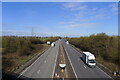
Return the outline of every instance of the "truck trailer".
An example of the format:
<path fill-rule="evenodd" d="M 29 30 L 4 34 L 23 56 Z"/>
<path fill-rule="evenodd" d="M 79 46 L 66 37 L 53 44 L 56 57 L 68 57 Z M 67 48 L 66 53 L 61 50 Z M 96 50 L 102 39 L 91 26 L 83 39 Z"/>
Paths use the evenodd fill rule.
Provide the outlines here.
<path fill-rule="evenodd" d="M 95 57 L 92 53 L 88 52 L 83 52 L 82 57 L 83 61 L 90 67 L 94 67 L 95 69 L 96 64 Z"/>

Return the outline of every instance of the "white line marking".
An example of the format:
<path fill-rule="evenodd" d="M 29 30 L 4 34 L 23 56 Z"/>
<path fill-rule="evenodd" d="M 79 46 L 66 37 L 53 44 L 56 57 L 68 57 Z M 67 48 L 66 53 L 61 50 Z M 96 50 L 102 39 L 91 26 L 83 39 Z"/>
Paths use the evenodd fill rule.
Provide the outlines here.
<path fill-rule="evenodd" d="M 21 72 L 22 73 L 16 78 L 20 78 L 21 75 L 22 75 L 32 66 L 38 61 L 38 59 L 44 55 L 45 55 L 46 50 L 41 56 L 36 59 L 33 63 L 24 70 Z M 47 50 L 48 51 L 50 48 Z"/>
<path fill-rule="evenodd" d="M 46 60 L 43 62 L 46 63 Z"/>
<path fill-rule="evenodd" d="M 39 75 L 40 71 L 40 70 L 38 70 L 37 72 Z"/>
<path fill-rule="evenodd" d="M 58 50 L 56 56 L 55 63 L 53 71 L 52 77 L 53 79 L 54 75 L 56 65 L 57 59 L 59 49 L 59 45 L 58 47 Z"/>
<path fill-rule="evenodd" d="M 110 78 L 113 78 L 110 76 L 105 72 L 97 66 L 97 68 L 98 68 L 103 72 Z"/>
<path fill-rule="evenodd" d="M 20 78 L 21 75 L 23 75 L 23 73 L 25 73 L 28 68 L 28 66 L 26 69 L 21 72 L 22 73 L 16 78 Z"/>
<path fill-rule="evenodd" d="M 83 67 L 86 68 L 86 66 Z"/>
<path fill-rule="evenodd" d="M 74 68 L 68 55 L 68 53 L 66 49 L 64 48 L 66 52 L 71 65 L 76 78 L 78 80 L 77 74 L 75 72 Z"/>

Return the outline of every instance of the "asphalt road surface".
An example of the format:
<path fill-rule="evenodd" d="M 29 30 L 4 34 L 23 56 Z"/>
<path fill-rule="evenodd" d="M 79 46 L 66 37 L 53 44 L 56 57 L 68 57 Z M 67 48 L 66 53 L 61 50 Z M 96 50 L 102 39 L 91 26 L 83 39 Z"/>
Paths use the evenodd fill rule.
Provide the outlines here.
<path fill-rule="evenodd" d="M 51 47 L 43 54 L 34 62 L 27 68 L 21 73 L 19 77 L 26 76 L 24 77 L 33 78 L 53 78 L 55 70 L 57 58 L 59 58 L 58 54 L 60 43 L 61 41 L 63 46 L 63 47 L 65 51 L 65 55 L 67 55 L 71 68 L 73 71 L 76 78 L 112 78 L 108 75 L 102 70 L 98 67 L 96 65 L 96 68 L 90 68 L 80 59 L 81 55 L 82 54 L 75 49 L 69 44 L 66 44 L 65 40 L 61 39 L 63 40 L 57 40 L 55 44 L 56 44 L 55 47 Z M 72 72 L 71 74 L 73 74 Z"/>

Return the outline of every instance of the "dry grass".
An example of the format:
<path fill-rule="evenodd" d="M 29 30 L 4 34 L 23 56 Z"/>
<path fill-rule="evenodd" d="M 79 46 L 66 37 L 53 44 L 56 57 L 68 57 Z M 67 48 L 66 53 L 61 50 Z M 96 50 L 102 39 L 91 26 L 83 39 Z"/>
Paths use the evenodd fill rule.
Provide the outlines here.
<path fill-rule="evenodd" d="M 109 61 L 107 61 L 103 59 L 100 57 L 95 59 L 101 64 L 112 72 L 117 71 L 119 71 L 120 67 L 120 66 L 119 66 L 116 64 Z"/>

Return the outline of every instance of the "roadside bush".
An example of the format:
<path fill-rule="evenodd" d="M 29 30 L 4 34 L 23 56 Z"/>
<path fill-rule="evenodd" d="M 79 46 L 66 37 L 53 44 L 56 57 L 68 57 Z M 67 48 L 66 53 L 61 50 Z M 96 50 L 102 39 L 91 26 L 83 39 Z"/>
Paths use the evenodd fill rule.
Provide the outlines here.
<path fill-rule="evenodd" d="M 43 41 L 42 41 L 37 38 L 30 38 L 31 43 L 34 44 L 43 44 Z"/>
<path fill-rule="evenodd" d="M 2 47 L 4 50 L 3 56 L 4 54 L 8 54 L 11 53 L 9 54 L 17 53 L 21 56 L 28 55 L 30 54 L 30 52 L 33 48 L 32 49 L 32 44 L 42 44 L 43 42 L 37 38 L 35 37 L 29 38 L 31 37 L 3 37 L 2 40 Z"/>
<path fill-rule="evenodd" d="M 61 38 L 59 37 L 49 37 L 45 40 L 45 44 L 47 41 L 53 42 Z"/>
<path fill-rule="evenodd" d="M 119 63 L 119 59 L 118 56 L 119 56 L 118 52 L 118 48 L 120 49 L 118 46 L 118 36 L 109 36 L 104 33 L 99 33 L 101 34 L 94 35 L 94 34 L 88 37 L 73 38 L 66 38 L 69 42 L 79 48 L 84 51 L 88 51 L 93 53 L 96 57 L 101 57 L 105 60 L 110 61 L 115 63 Z"/>

